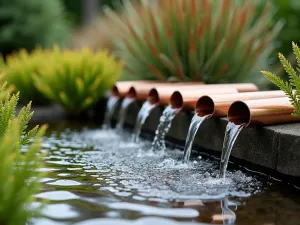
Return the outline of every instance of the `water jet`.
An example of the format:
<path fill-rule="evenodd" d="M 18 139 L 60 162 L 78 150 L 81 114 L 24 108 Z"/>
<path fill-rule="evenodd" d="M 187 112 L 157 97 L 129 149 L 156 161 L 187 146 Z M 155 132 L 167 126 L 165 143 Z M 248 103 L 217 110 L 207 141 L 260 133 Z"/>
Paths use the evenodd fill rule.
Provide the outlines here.
<path fill-rule="evenodd" d="M 257 100 L 241 101 L 236 101 L 229 107 L 228 112 L 228 120 L 229 122 L 227 126 L 222 149 L 222 154 L 221 158 L 220 167 L 219 178 L 225 178 L 227 166 L 232 149 L 237 138 L 242 129 L 247 127 L 269 125 L 299 121 L 300 121 L 300 118 L 294 117 L 291 115 L 295 109 L 291 104 L 288 97 L 282 97 L 284 98 L 261 99 Z"/>

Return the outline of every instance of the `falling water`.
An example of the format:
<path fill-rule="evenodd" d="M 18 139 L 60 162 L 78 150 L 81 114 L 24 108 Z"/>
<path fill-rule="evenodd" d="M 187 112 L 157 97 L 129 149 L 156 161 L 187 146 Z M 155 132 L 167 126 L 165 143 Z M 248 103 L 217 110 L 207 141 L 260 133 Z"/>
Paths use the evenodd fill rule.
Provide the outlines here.
<path fill-rule="evenodd" d="M 133 139 L 134 142 L 138 142 L 140 136 L 141 130 L 144 124 L 150 113 L 158 104 L 152 104 L 148 101 L 146 101 L 143 105 L 138 114 L 137 119 L 135 126 L 134 132 Z"/>
<path fill-rule="evenodd" d="M 229 122 L 226 128 L 226 130 L 223 144 L 221 160 L 220 165 L 219 178 L 225 178 L 226 172 L 227 167 L 230 155 L 234 144 L 236 139 L 240 132 L 246 125 L 247 124 L 243 124 L 237 125 L 231 122 Z"/>
<path fill-rule="evenodd" d="M 136 100 L 134 99 L 136 98 L 126 97 L 125 97 L 122 102 L 120 109 L 119 118 L 117 125 L 117 129 L 122 129 L 125 121 L 125 119 L 129 105 Z"/>
<path fill-rule="evenodd" d="M 188 163 L 190 158 L 192 147 L 195 137 L 199 128 L 202 123 L 209 115 L 205 116 L 199 116 L 196 114 L 195 114 L 192 119 L 187 136 L 184 150 L 183 163 Z"/>
<path fill-rule="evenodd" d="M 110 96 L 107 103 L 106 108 L 104 123 L 103 128 L 106 128 L 111 127 L 111 123 L 112 117 L 114 113 L 117 106 L 117 105 L 119 98 L 116 96 Z"/>
<path fill-rule="evenodd" d="M 228 206 L 228 198 L 226 198 L 221 201 L 221 205 L 223 220 L 223 224 L 226 225 L 231 225 L 235 224 L 236 219 L 236 215 L 235 214 Z"/>
<path fill-rule="evenodd" d="M 181 108 L 175 108 L 175 109 L 170 106 L 168 106 L 163 112 L 162 116 L 160 118 L 159 124 L 155 133 L 155 137 L 152 143 L 152 150 L 160 150 L 164 151 L 166 149 L 165 142 L 165 137 L 169 130 L 171 126 L 172 121 L 176 115 L 176 114 L 180 112 Z"/>

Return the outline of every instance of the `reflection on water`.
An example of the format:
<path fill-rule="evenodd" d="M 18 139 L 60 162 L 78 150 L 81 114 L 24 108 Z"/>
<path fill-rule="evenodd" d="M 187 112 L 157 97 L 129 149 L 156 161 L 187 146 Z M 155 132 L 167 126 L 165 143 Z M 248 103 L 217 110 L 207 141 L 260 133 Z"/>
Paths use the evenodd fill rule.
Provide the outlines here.
<path fill-rule="evenodd" d="M 120 136 L 115 130 L 84 130 L 76 133 L 68 129 L 61 133 L 54 132 L 47 137 L 43 146 L 43 151 L 48 152 L 44 170 L 48 176 L 40 181 L 44 184 L 44 188 L 40 194 L 36 195 L 37 201 L 48 200 L 49 204 L 42 213 L 43 217 L 32 222 L 36 224 L 81 224 L 85 225 L 98 224 L 112 225 L 135 224 L 165 224 L 169 225 L 186 224 L 236 224 L 247 225 L 251 219 L 251 224 L 271 224 L 279 218 L 274 218 L 274 212 L 280 209 L 280 201 L 275 204 L 271 201 L 280 198 L 285 203 L 297 198 L 283 198 L 278 190 L 265 192 L 265 188 L 269 190 L 273 186 L 267 186 L 261 181 L 240 171 L 229 171 L 225 179 L 218 179 L 218 161 L 209 159 L 193 158 L 189 164 L 182 164 L 182 151 L 168 149 L 160 154 L 149 151 L 151 144 L 147 142 L 133 143 L 129 134 Z M 299 203 L 294 203 L 288 212 L 299 212 L 300 207 Z M 300 218 L 296 213 L 282 221 L 286 223 Z M 261 214 L 259 210 L 264 210 Z"/>

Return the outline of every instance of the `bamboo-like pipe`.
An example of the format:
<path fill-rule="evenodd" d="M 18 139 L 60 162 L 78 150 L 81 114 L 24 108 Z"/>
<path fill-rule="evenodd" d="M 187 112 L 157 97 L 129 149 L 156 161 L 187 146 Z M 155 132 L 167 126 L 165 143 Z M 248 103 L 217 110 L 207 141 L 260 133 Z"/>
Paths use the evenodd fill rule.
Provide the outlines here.
<path fill-rule="evenodd" d="M 133 85 L 146 84 L 152 85 L 155 86 L 154 84 L 158 83 L 155 81 L 141 80 L 139 81 L 120 81 L 116 82 L 112 89 L 111 90 L 111 95 L 116 96 L 121 98 L 125 97 L 128 93 L 130 89 Z"/>
<path fill-rule="evenodd" d="M 199 98 L 196 104 L 196 107 L 195 112 L 200 116 L 208 116 L 208 118 L 215 117 L 226 117 L 228 112 L 228 110 L 232 103 L 236 101 L 265 99 L 285 97 L 286 96 L 284 92 L 282 91 L 262 91 L 260 92 L 249 92 L 233 94 L 213 95 L 206 95 Z"/>
<path fill-rule="evenodd" d="M 171 95 L 170 102 L 172 108 L 194 109 L 195 109 L 196 103 L 200 96 L 211 94 L 238 94 L 238 90 L 236 88 L 228 87 L 223 87 L 221 88 L 201 88 L 193 90 L 194 89 L 186 89 L 178 91 L 176 91 Z M 162 103 L 167 103 L 165 98 L 165 101 Z"/>
<path fill-rule="evenodd" d="M 294 112 L 294 106 L 290 102 L 288 96 L 283 98 L 278 98 L 266 99 L 243 101 L 237 101 L 233 103 L 229 108 L 228 113 L 228 121 L 233 123 L 237 125 L 245 124 L 245 127 L 254 126 L 269 125 L 299 121 L 300 121 L 300 118 L 294 117 L 290 114 Z"/>
<path fill-rule="evenodd" d="M 150 83 L 136 84 L 132 85 L 129 90 L 127 95 L 133 97 L 137 100 L 144 100 L 148 99 L 149 93 L 153 88 L 157 88 L 166 89 L 170 88 L 177 87 L 178 89 L 185 88 L 192 88 L 197 89 L 195 88 L 206 86 L 201 82 L 184 82 L 172 83 L 168 83 L 164 82 L 166 83 Z"/>
<path fill-rule="evenodd" d="M 196 87 L 188 86 L 184 86 L 180 87 L 173 85 L 174 86 L 167 87 L 161 86 L 150 90 L 148 97 L 148 99 L 152 99 L 155 103 L 165 104 L 169 104 L 170 102 L 171 95 L 176 91 L 192 90 L 194 91 L 198 89 L 206 90 L 206 92 L 201 92 L 200 90 L 200 94 L 203 94 L 208 93 L 206 94 L 214 93 L 218 94 L 222 93 L 226 94 L 227 93 L 234 93 L 233 91 L 229 92 L 230 91 L 225 91 L 225 89 L 234 89 L 238 92 L 257 91 L 257 87 L 253 84 L 247 83 L 245 84 L 223 84 L 203 85 Z M 194 95 L 193 97 L 193 101 L 196 102 L 200 96 L 195 93 L 190 95 Z M 218 90 L 220 90 L 223 89 L 223 92 Z"/>

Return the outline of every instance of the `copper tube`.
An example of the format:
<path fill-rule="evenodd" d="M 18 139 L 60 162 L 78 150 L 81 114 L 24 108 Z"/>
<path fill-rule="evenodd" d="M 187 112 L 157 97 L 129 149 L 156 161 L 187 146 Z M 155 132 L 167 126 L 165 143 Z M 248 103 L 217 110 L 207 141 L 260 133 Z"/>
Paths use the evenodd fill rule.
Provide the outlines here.
<path fill-rule="evenodd" d="M 128 94 L 129 90 L 133 85 L 138 84 L 145 84 L 145 83 L 149 84 L 153 83 L 152 84 L 158 83 L 154 81 L 141 80 L 139 81 L 120 81 L 116 82 L 112 89 L 111 90 L 111 94 L 115 96 L 121 97 L 122 98 L 126 96 Z"/>
<path fill-rule="evenodd" d="M 258 91 L 258 87 L 254 84 L 250 83 L 230 83 L 232 84 L 228 83 L 230 84 L 218 84 L 204 85 L 207 86 L 218 88 L 221 87 L 232 88 L 236 88 L 238 92 L 254 92 Z"/>
<path fill-rule="evenodd" d="M 233 103 L 230 107 L 228 111 L 228 121 L 233 123 L 237 125 L 242 124 L 246 124 L 246 127 L 251 126 L 255 126 L 268 125 L 300 121 L 300 118 L 294 117 L 290 114 L 294 112 L 294 107 L 290 102 L 288 96 L 283 98 L 278 98 L 266 99 L 243 101 L 237 101 Z"/>
<path fill-rule="evenodd" d="M 172 108 L 174 108 L 195 109 L 196 103 L 200 96 L 206 95 L 209 94 L 231 94 L 235 93 L 237 94 L 238 92 L 236 88 L 229 87 L 229 88 L 222 87 L 223 88 L 200 88 L 193 90 L 195 89 L 184 89 L 179 91 L 175 91 L 171 96 L 170 101 Z"/>
<path fill-rule="evenodd" d="M 172 83 L 168 83 L 164 82 L 166 83 L 151 83 L 135 84 L 131 87 L 130 88 L 128 92 L 128 96 L 133 97 L 137 100 L 144 100 L 148 99 L 149 93 L 153 88 L 159 88 L 166 89 L 176 87 L 179 89 L 182 87 L 188 88 L 187 87 L 192 88 L 190 87 L 196 88 L 204 86 L 202 82 L 184 82 Z"/>
<path fill-rule="evenodd" d="M 230 106 L 233 102 L 240 100 L 255 100 L 262 99 L 277 98 L 284 97 L 286 96 L 284 92 L 282 91 L 263 91 L 259 92 L 249 92 L 233 94 L 217 95 L 206 95 L 199 98 L 196 104 L 196 107 L 195 112 L 200 116 L 210 116 L 207 118 L 216 117 L 226 117 Z"/>
<path fill-rule="evenodd" d="M 166 104 L 170 103 L 170 98 L 172 94 L 176 91 L 190 90 L 194 90 L 201 89 L 206 90 L 206 92 L 200 92 L 202 95 L 206 93 L 208 94 L 210 93 L 214 93 L 218 94 L 222 93 L 226 94 L 227 93 L 235 93 L 232 91 L 233 92 L 225 91 L 226 88 L 227 89 L 236 89 L 238 93 L 239 92 L 249 91 L 253 91 L 257 90 L 257 87 L 253 84 L 248 83 L 244 84 L 218 84 L 208 85 L 190 86 L 181 86 L 179 87 L 174 85 L 166 87 L 162 86 L 160 86 L 156 88 L 150 90 L 148 97 L 149 100 L 149 98 L 156 102 L 160 102 L 160 104 Z M 193 98 L 200 98 L 198 97 L 200 96 L 195 93 Z M 217 91 L 215 92 L 211 90 L 219 90 L 221 89 L 225 90 L 223 91 Z M 193 99 L 195 103 L 197 100 Z"/>

